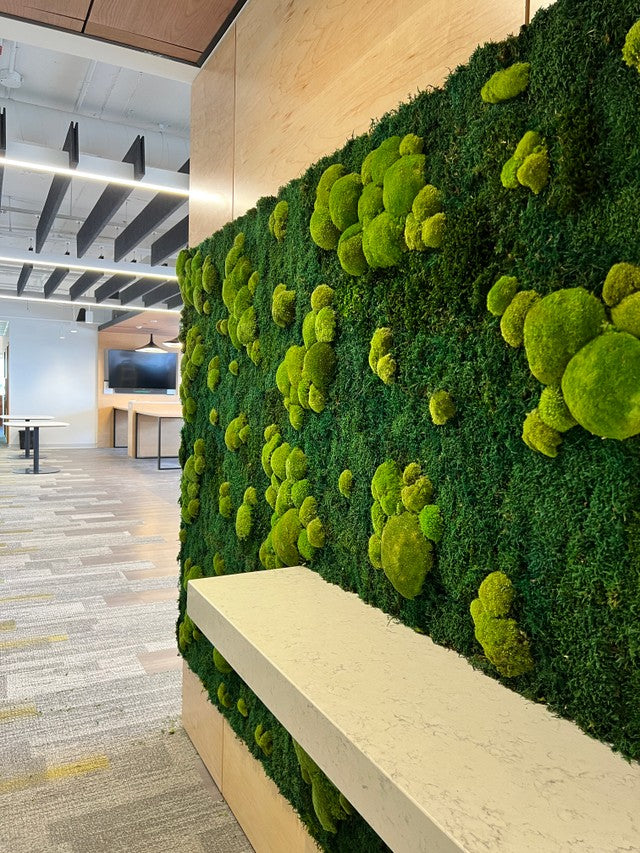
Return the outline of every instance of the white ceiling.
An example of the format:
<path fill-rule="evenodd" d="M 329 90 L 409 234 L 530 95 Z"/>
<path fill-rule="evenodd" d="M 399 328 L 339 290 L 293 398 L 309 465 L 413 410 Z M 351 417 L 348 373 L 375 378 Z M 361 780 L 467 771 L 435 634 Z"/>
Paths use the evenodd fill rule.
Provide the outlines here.
<path fill-rule="evenodd" d="M 190 87 L 188 83 L 154 76 L 143 72 L 21 43 L 4 40 L 0 57 L 0 73 L 15 70 L 22 78 L 21 87 L 13 89 L 0 85 L 0 108 L 7 108 L 7 140 L 61 148 L 71 121 L 78 121 L 80 152 L 118 160 L 124 156 L 137 134 L 145 136 L 146 165 L 175 171 L 189 158 Z M 28 249 L 30 238 L 34 239 L 38 218 L 51 184 L 51 175 L 6 167 L 0 209 L 0 250 Z M 75 237 L 80 226 L 104 189 L 104 185 L 75 179 L 67 193 L 43 250 L 43 254 L 75 254 Z M 114 237 L 151 201 L 153 193 L 135 190 L 85 256 L 112 258 Z M 123 261 L 149 262 L 150 245 L 161 234 L 188 214 L 185 204 Z M 0 266 L 0 289 L 15 290 L 20 267 Z M 33 270 L 26 292 L 41 292 L 49 272 Z M 55 295 L 65 295 L 78 275 L 69 273 Z"/>

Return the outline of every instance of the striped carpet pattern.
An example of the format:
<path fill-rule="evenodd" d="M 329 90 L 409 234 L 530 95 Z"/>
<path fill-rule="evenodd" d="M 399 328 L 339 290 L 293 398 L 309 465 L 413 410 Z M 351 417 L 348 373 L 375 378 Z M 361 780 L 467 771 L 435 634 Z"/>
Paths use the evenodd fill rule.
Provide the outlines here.
<path fill-rule="evenodd" d="M 0 447 L 0 845 L 0 853 L 120 853 L 219 853 L 243 853 L 252 849 L 180 726 L 181 660 L 176 651 L 174 630 L 177 594 L 178 471 L 156 471 L 154 460 L 131 460 L 123 450 L 48 450 L 46 464 L 62 468 L 59 473 L 36 476 L 13 474 L 13 469 L 24 466 L 14 447 Z"/>

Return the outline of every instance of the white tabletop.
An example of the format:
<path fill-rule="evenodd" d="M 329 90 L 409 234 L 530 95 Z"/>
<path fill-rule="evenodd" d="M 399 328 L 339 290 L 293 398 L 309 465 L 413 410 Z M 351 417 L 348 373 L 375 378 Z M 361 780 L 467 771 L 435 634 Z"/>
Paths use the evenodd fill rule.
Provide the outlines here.
<path fill-rule="evenodd" d="M 6 421 L 10 420 L 23 421 L 49 421 L 54 420 L 54 416 L 46 415 L 38 415 L 34 416 L 32 415 L 24 416 L 9 414 L 5 415 L 0 415 L 0 420 L 4 420 Z"/>
<path fill-rule="evenodd" d="M 34 428 L 57 427 L 63 427 L 71 425 L 67 422 L 48 420 L 36 420 L 12 419 L 4 422 L 11 427 L 27 427 Z"/>

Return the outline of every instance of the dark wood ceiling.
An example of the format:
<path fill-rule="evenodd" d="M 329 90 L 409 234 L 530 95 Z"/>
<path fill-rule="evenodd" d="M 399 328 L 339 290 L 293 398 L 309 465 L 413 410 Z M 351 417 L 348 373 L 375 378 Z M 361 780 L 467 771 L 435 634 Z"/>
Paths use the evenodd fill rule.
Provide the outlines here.
<path fill-rule="evenodd" d="M 0 15 L 5 15 L 74 32 L 200 65 L 225 31 L 243 4 L 245 0 L 183 0 L 179 3 L 171 0 L 57 0 L 45 3 L 41 0 L 0 0 Z"/>

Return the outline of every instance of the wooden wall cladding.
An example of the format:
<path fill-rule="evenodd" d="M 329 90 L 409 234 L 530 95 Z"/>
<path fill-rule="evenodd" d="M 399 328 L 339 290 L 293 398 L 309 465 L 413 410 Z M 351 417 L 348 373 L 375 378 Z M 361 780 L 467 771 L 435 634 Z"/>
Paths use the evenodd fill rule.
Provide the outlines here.
<path fill-rule="evenodd" d="M 5 14 L 78 32 L 82 30 L 90 5 L 89 0 L 55 0 L 46 4 L 47 8 L 43 9 L 38 4 L 34 4 L 20 0 L 0 0 L 0 14 Z"/>
<path fill-rule="evenodd" d="M 193 83 L 191 122 L 191 187 L 225 187 L 225 198 L 232 197 L 231 213 L 193 201 L 190 206 L 192 245 L 253 206 L 260 196 L 276 194 L 280 186 L 303 172 L 314 161 L 340 147 L 350 135 L 366 132 L 371 122 L 422 88 L 441 84 L 452 69 L 467 60 L 477 45 L 516 33 L 525 21 L 525 0 L 479 0 L 475 5 L 461 0 L 404 0 L 392 4 L 382 0 L 335 0 L 322 4 L 312 0 L 250 0 Z M 233 187 L 229 194 L 229 163 L 233 174 Z"/>

